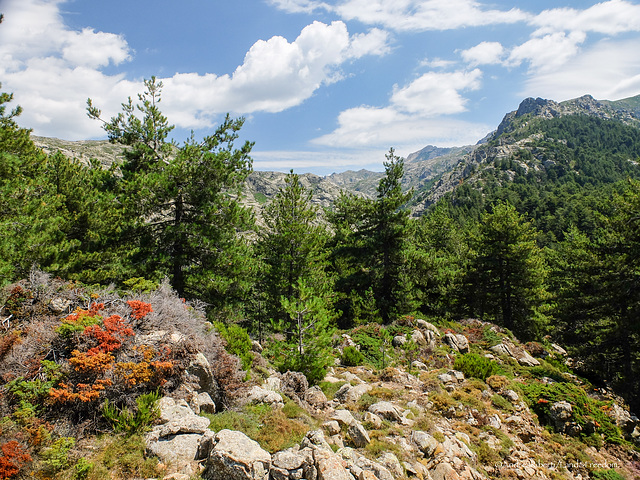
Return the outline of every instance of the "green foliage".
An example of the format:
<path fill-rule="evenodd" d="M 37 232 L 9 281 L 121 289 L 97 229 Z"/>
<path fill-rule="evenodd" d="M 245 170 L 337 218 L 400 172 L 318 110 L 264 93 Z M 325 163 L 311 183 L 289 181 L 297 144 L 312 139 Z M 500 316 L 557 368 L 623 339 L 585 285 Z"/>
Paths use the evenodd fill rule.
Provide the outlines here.
<path fill-rule="evenodd" d="M 63 338 L 68 339 L 74 334 L 84 332 L 85 328 L 95 325 L 101 325 L 103 317 L 99 315 L 92 316 L 86 315 L 78 318 L 77 321 L 65 321 L 63 320 L 60 326 L 56 327 L 55 332 Z"/>
<path fill-rule="evenodd" d="M 497 203 L 492 212 L 483 215 L 478 236 L 474 241 L 476 253 L 469 276 L 469 286 L 473 291 L 474 311 L 482 317 L 494 320 L 523 338 L 537 338 L 545 331 L 547 320 L 544 313 L 549 295 L 545 287 L 545 279 L 548 274 L 548 269 L 541 249 L 537 246 L 536 239 L 537 233 L 531 223 L 526 221 L 509 203 Z"/>
<path fill-rule="evenodd" d="M 128 435 L 143 433 L 150 428 L 153 422 L 159 415 L 159 411 L 156 404 L 160 397 L 160 393 L 156 392 L 139 395 L 136 399 L 137 408 L 133 412 L 129 407 L 120 408 L 110 403 L 108 399 L 104 403 L 102 409 L 102 415 L 111 425 L 116 433 L 124 432 Z"/>
<path fill-rule="evenodd" d="M 237 324 L 225 324 L 221 322 L 215 322 L 214 324 L 216 329 L 219 333 L 226 343 L 225 348 L 228 352 L 240 358 L 243 370 L 249 370 L 253 362 L 253 355 L 251 351 L 252 346 L 252 342 L 246 330 Z"/>
<path fill-rule="evenodd" d="M 85 480 L 93 468 L 94 464 L 90 462 L 85 458 L 80 458 L 74 466 L 75 474 L 75 480 Z"/>
<path fill-rule="evenodd" d="M 120 239 L 126 250 L 123 260 L 129 275 L 156 281 L 167 275 L 180 296 L 197 297 L 209 303 L 218 312 L 233 305 L 240 307 L 252 277 L 248 242 L 236 232 L 251 229 L 253 220 L 249 210 L 241 205 L 238 199 L 244 180 L 251 171 L 250 141 L 236 149 L 234 143 L 243 124 L 243 119 L 232 120 L 228 115 L 212 134 L 198 141 L 192 135 L 181 147 L 167 140 L 173 128 L 159 110 L 162 84 L 153 77 L 144 82 L 146 91 L 138 95 L 139 104 L 134 104 L 131 98 L 122 105 L 123 111 L 109 121 L 101 121 L 111 141 L 128 147 L 124 152 L 126 160 L 120 167 L 122 173 L 114 188 L 123 198 L 123 216 Z M 88 100 L 88 116 L 100 120 L 101 112 Z"/>
<path fill-rule="evenodd" d="M 511 412 L 515 410 L 513 406 L 510 401 L 500 395 L 495 394 L 491 398 L 492 403 L 495 407 L 504 411 Z"/>
<path fill-rule="evenodd" d="M 530 407 L 539 417 L 542 422 L 550 423 L 550 408 L 555 402 L 566 401 L 572 405 L 572 415 L 571 420 L 583 427 L 588 423 L 595 425 L 597 435 L 603 434 L 605 442 L 616 444 L 623 444 L 624 440 L 619 429 L 606 412 L 611 408 L 611 402 L 598 401 L 588 396 L 582 387 L 568 383 L 559 383 L 545 384 L 538 382 L 531 382 L 520 385 Z M 583 431 L 582 436 L 589 435 Z"/>
<path fill-rule="evenodd" d="M 625 477 L 624 477 L 618 473 L 613 469 L 608 469 L 604 470 L 595 470 L 590 473 L 590 478 L 596 480 L 625 480 Z"/>
<path fill-rule="evenodd" d="M 329 401 L 334 398 L 335 394 L 346 382 L 338 382 L 320 381 L 319 386 Z"/>
<path fill-rule="evenodd" d="M 376 324 L 370 324 L 357 327 L 351 331 L 351 336 L 355 343 L 360 346 L 360 352 L 364 357 L 366 362 L 376 368 L 385 368 L 390 362 L 389 354 L 388 350 L 391 350 L 391 336 L 387 328 Z"/>
<path fill-rule="evenodd" d="M 371 200 L 351 195 L 342 194 L 334 203 L 334 209 L 328 215 L 335 233 L 332 243 L 333 255 L 332 264 L 338 277 L 336 285 L 339 295 L 336 307 L 343 312 L 340 323 L 344 326 L 362 322 L 363 304 L 368 304 L 372 299 L 383 323 L 387 323 L 401 315 L 414 309 L 407 269 L 407 249 L 409 234 L 409 211 L 403 209 L 413 192 L 402 193 L 401 181 L 404 171 L 404 160 L 396 156 L 393 149 L 386 155 L 385 174 L 377 187 L 377 199 Z"/>
<path fill-rule="evenodd" d="M 150 293 L 154 291 L 158 288 L 159 284 L 156 282 L 146 279 L 142 277 L 135 277 L 127 280 L 123 281 L 123 285 L 129 290 L 134 292 L 143 293 Z"/>
<path fill-rule="evenodd" d="M 346 346 L 343 351 L 341 357 L 341 363 L 346 366 L 357 366 L 362 365 L 365 359 L 364 355 L 354 346 Z"/>
<path fill-rule="evenodd" d="M 289 319 L 286 323 L 282 321 L 274 325 L 274 329 L 285 333 L 287 338 L 282 341 L 274 340 L 269 350 L 274 364 L 279 371 L 284 372 L 288 370 L 302 372 L 311 384 L 317 383 L 323 379 L 329 366 L 333 364 L 334 359 L 331 346 L 333 334 L 335 329 L 332 325 L 335 314 L 328 309 L 324 298 L 316 295 L 314 288 L 310 287 L 303 279 L 299 279 L 297 287 L 299 294 L 299 298 L 289 299 L 283 296 L 281 300 L 284 310 L 289 315 Z"/>
<path fill-rule="evenodd" d="M 464 373 L 466 377 L 472 377 L 480 379 L 484 381 L 489 377 L 496 375 L 502 375 L 504 372 L 495 361 L 474 353 L 466 353 L 456 357 L 454 364 L 454 368 Z"/>
<path fill-rule="evenodd" d="M 124 478 L 155 478 L 161 475 L 157 457 L 145 455 L 146 445 L 144 437 L 140 435 L 135 434 L 130 436 L 106 436 L 102 438 L 99 453 L 92 459 L 93 467 L 87 476 L 87 480 L 101 480 L 115 477 Z"/>
<path fill-rule="evenodd" d="M 262 448 L 272 453 L 285 449 L 300 443 L 302 439 L 311 426 L 300 420 L 300 411 L 288 406 L 287 412 L 294 418 L 289 418 L 283 410 L 274 410 L 268 405 L 246 406 L 241 412 L 229 410 L 215 414 L 205 414 L 211 421 L 209 428 L 215 431 L 226 429 L 241 431 L 260 444 Z"/>
<path fill-rule="evenodd" d="M 61 437 L 54 442 L 51 446 L 45 449 L 41 453 L 46 470 L 52 473 L 58 472 L 68 467 L 70 462 L 68 456 L 69 452 L 75 445 L 75 439 L 71 437 Z"/>

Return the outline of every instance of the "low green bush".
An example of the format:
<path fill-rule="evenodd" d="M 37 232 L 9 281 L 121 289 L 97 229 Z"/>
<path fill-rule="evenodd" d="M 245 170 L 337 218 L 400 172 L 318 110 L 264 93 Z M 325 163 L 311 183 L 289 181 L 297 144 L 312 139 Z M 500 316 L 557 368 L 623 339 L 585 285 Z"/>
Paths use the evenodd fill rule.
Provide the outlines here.
<path fill-rule="evenodd" d="M 240 359 L 244 370 L 249 370 L 253 362 L 253 355 L 251 351 L 252 345 L 251 339 L 247 331 L 237 324 L 225 324 L 221 322 L 215 322 L 214 326 L 226 343 L 225 349 L 229 353 L 236 356 Z"/>
<path fill-rule="evenodd" d="M 365 360 L 364 356 L 356 347 L 352 346 L 348 346 L 344 348 L 341 357 L 341 363 L 346 366 L 358 366 L 363 364 Z"/>
<path fill-rule="evenodd" d="M 521 385 L 521 389 L 530 407 L 540 418 L 541 423 L 551 424 L 550 408 L 555 402 L 566 401 L 572 405 L 572 415 L 571 420 L 583 427 L 589 422 L 596 427 L 596 435 L 603 435 L 606 443 L 621 444 L 625 443 L 620 430 L 606 412 L 611 409 L 612 401 L 598 401 L 588 396 L 584 389 L 571 383 L 557 383 L 545 384 L 541 382 L 536 381 Z M 582 437 L 589 436 L 588 432 L 583 430 Z"/>
<path fill-rule="evenodd" d="M 124 432 L 129 435 L 137 433 L 141 433 L 149 429 L 154 421 L 159 415 L 159 410 L 156 404 L 160 397 L 160 393 L 155 392 L 141 395 L 136 398 L 136 403 L 137 407 L 135 412 L 128 408 L 120 408 L 112 404 L 106 399 L 102 409 L 103 417 L 109 422 L 116 433 Z"/>
<path fill-rule="evenodd" d="M 484 381 L 490 376 L 503 374 L 503 372 L 499 365 L 494 361 L 490 359 L 474 353 L 458 355 L 454 363 L 454 368 L 462 372 L 467 377 L 472 377 L 480 379 Z"/>

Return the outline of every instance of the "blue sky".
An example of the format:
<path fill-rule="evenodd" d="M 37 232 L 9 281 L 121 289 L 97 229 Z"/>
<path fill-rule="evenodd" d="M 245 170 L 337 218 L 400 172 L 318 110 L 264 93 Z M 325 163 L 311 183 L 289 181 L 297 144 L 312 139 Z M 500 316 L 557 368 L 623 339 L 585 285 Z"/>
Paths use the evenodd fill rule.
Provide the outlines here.
<path fill-rule="evenodd" d="M 208 134 L 227 112 L 246 119 L 241 138 L 256 142 L 252 155 L 255 169 L 322 173 L 363 168 L 381 170 L 385 154 L 391 146 L 403 157 L 427 145 L 450 146 L 473 144 L 496 127 L 506 112 L 516 109 L 522 99 L 529 96 L 565 100 L 589 93 L 599 99 L 614 100 L 640 94 L 640 3 L 628 0 L 587 1 L 419 0 L 186 0 L 182 1 L 0 0 L 0 11 L 6 16 L 0 27 L 0 83 L 25 110 L 19 123 L 38 134 L 71 140 L 105 138 L 98 123 L 87 118 L 84 107 L 89 96 L 107 117 L 118 113 L 121 102 L 143 90 L 142 80 L 154 75 L 164 82 L 162 109 L 176 127 L 174 138 L 181 143 L 193 129 L 198 138 Z"/>

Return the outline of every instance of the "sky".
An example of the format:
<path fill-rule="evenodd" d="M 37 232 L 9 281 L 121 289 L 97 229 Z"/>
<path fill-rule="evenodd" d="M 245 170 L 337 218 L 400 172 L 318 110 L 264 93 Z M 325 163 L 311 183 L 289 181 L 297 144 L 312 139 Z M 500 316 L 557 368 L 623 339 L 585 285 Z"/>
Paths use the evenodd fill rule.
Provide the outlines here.
<path fill-rule="evenodd" d="M 24 107 L 18 123 L 39 135 L 74 140 L 107 138 L 99 122 L 86 117 L 86 98 L 102 110 L 105 120 L 118 113 L 123 102 L 144 90 L 143 80 L 155 75 L 163 84 L 161 110 L 176 127 L 171 135 L 180 145 L 193 132 L 197 139 L 211 133 L 227 113 L 246 119 L 238 141 L 255 141 L 252 153 L 254 169 L 311 172 L 322 175 L 352 169 L 383 170 L 385 155 L 392 146 L 403 157 L 428 145 L 443 147 L 474 144 L 495 129 L 505 114 L 515 109 L 525 97 L 539 97 L 561 101 L 591 93 L 596 99 L 616 100 L 640 94 L 640 2 L 628 0 L 538 0 L 534 1 L 478 0 L 139 0 L 0 0 L 0 80 L 3 92 L 14 93 L 14 103 Z"/>

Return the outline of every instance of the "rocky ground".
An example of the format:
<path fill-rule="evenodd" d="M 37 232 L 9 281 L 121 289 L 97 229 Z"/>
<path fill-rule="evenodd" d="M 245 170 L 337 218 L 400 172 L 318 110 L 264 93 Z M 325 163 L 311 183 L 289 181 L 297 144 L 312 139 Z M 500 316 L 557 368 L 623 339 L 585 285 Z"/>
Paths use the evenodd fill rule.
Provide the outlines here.
<path fill-rule="evenodd" d="M 599 423 L 577 422 L 576 406 L 564 399 L 550 403 L 548 419 L 538 417 L 519 389 L 528 382 L 555 383 L 552 378 L 530 379 L 525 373 L 510 379 L 497 374 L 484 380 L 469 378 L 461 371 L 445 366 L 436 369 L 416 359 L 410 366 L 388 367 L 380 371 L 366 366 L 348 367 L 335 365 L 321 384 L 323 388 L 308 386 L 303 376 L 290 372 L 284 375 L 267 370 L 268 377 L 245 392 L 241 404 L 268 404 L 276 412 L 291 398 L 315 420 L 300 443 L 288 449 L 270 453 L 242 432 L 225 429 L 214 432 L 198 413 L 204 408 L 213 409 L 213 403 L 194 396 L 192 401 L 164 398 L 161 402 L 161 421 L 147 437 L 149 451 L 159 456 L 168 469 L 166 479 L 188 479 L 197 474 L 208 480 L 390 480 L 408 478 L 441 480 L 506 478 L 535 479 L 638 478 L 638 455 L 632 444 L 637 420 L 609 393 L 599 389 L 590 395 L 599 401 L 608 400 L 607 413 L 611 421 L 628 434 L 622 445 L 593 441 L 598 435 Z M 407 341 L 413 341 L 427 351 L 440 350 L 451 364 L 457 356 L 479 348 L 463 334 L 446 331 L 419 319 L 413 322 L 411 335 L 393 338 L 397 350 Z M 514 339 L 503 337 L 503 341 L 484 351 L 483 355 L 499 364 L 516 364 L 521 373 L 540 366 L 543 358 L 561 358 L 567 355 L 559 345 L 535 350 L 538 359 Z M 572 374 L 565 374 L 573 386 L 594 390 Z M 339 348 L 358 345 L 345 333 Z M 585 436 L 588 428 L 593 428 L 595 433 Z"/>

